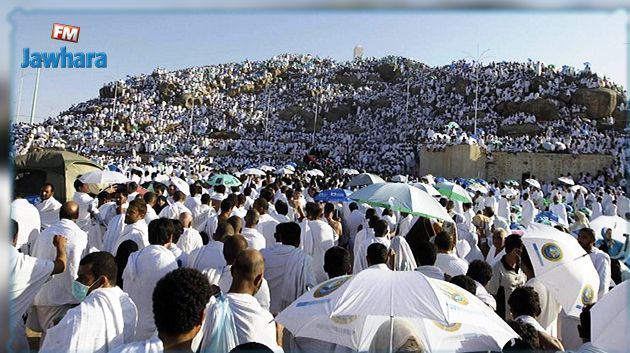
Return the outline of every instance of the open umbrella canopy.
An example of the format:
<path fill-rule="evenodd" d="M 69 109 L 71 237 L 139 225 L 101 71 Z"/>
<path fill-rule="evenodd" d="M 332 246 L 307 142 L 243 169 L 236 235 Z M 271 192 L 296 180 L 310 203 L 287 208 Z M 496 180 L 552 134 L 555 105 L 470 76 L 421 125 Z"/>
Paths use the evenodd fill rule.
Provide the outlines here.
<path fill-rule="evenodd" d="M 567 315 L 578 317 L 582 309 L 585 305 L 594 303 L 597 299 L 597 293 L 599 286 L 599 276 L 592 262 L 575 238 L 571 235 L 560 231 L 550 226 L 534 223 L 525 229 L 522 239 L 531 260 L 536 278 L 541 281 L 560 304 Z"/>
<path fill-rule="evenodd" d="M 354 169 L 352 169 L 344 168 L 340 170 L 340 173 L 344 175 L 357 175 L 361 173 L 358 170 Z"/>
<path fill-rule="evenodd" d="M 608 353 L 620 353 L 627 352 L 630 345 L 630 281 L 626 280 L 618 285 L 600 299 L 591 309 L 591 341 L 594 346 L 603 350 Z"/>
<path fill-rule="evenodd" d="M 570 177 L 559 177 L 558 180 L 566 184 L 571 186 L 575 185 L 575 184 L 574 180 Z"/>
<path fill-rule="evenodd" d="M 240 180 L 233 176 L 228 174 L 215 174 L 209 179 L 207 183 L 212 186 L 223 185 L 227 186 L 225 187 L 239 186 L 242 184 Z"/>
<path fill-rule="evenodd" d="M 309 337 L 345 346 L 361 352 L 367 351 L 380 326 L 399 319 L 406 320 L 415 328 L 429 352 L 456 352 L 498 350 L 509 340 L 517 337 L 516 333 L 489 308 L 473 295 L 458 287 L 447 282 L 430 279 L 416 271 L 399 271 L 395 272 L 378 269 L 366 269 L 355 275 L 338 277 L 323 283 L 303 295 L 278 315 L 276 321 L 282 324 L 296 337 Z"/>
<path fill-rule="evenodd" d="M 415 183 L 411 185 L 419 189 L 426 192 L 433 197 L 440 197 L 441 195 L 432 185 L 424 183 Z"/>
<path fill-rule="evenodd" d="M 104 184 L 108 185 L 122 183 L 126 183 L 130 181 L 126 176 L 119 172 L 108 170 L 96 170 L 85 174 L 80 177 L 80 181 L 86 184 Z"/>
<path fill-rule="evenodd" d="M 276 172 L 277 175 L 289 175 L 294 174 L 294 171 L 288 168 L 284 167 L 279 169 Z"/>
<path fill-rule="evenodd" d="M 630 223 L 624 219 L 618 216 L 599 216 L 590 222 L 590 228 L 594 230 L 597 240 L 602 239 L 602 229 L 608 228 L 612 228 L 612 238 L 624 244 L 626 240 L 624 234 L 630 234 Z"/>
<path fill-rule="evenodd" d="M 168 181 L 170 185 L 174 185 L 178 190 L 182 192 L 188 196 L 190 195 L 190 187 L 188 183 L 180 178 L 174 176 L 170 176 L 172 177 L 169 177 Z"/>
<path fill-rule="evenodd" d="M 577 192 L 579 190 L 581 193 L 586 194 L 588 191 L 584 186 L 580 185 L 573 185 L 575 186 L 571 186 L 570 189 L 573 192 Z"/>
<path fill-rule="evenodd" d="M 241 173 L 245 175 L 246 175 L 265 176 L 266 174 L 263 170 L 256 168 L 248 168 L 244 170 Z"/>
<path fill-rule="evenodd" d="M 353 177 L 348 184 L 349 187 L 355 186 L 359 186 L 368 185 L 379 183 L 385 183 L 385 180 L 384 180 L 380 177 L 374 174 L 366 173 L 362 173 Z"/>
<path fill-rule="evenodd" d="M 444 181 L 435 185 L 435 188 L 444 196 L 450 200 L 455 201 L 460 201 L 466 203 L 472 203 L 472 200 L 464 188 L 457 184 L 448 181 Z"/>
<path fill-rule="evenodd" d="M 266 172 L 273 171 L 277 170 L 275 169 L 277 168 L 270 166 L 266 165 L 262 165 L 257 169 L 259 169 Z"/>
<path fill-rule="evenodd" d="M 479 191 L 482 194 L 487 194 L 489 191 L 487 187 L 479 183 L 475 182 L 468 185 L 468 190 L 475 192 Z"/>
<path fill-rule="evenodd" d="M 400 182 L 405 183 L 409 180 L 408 179 L 406 176 L 400 175 L 396 175 L 391 178 L 392 183 L 393 182 Z"/>
<path fill-rule="evenodd" d="M 295 172 L 296 168 L 295 170 L 295 165 L 289 164 L 285 165 L 283 168 L 290 170 L 293 172 Z"/>
<path fill-rule="evenodd" d="M 331 189 L 320 191 L 314 198 L 315 201 L 322 202 L 352 202 L 352 199 L 348 198 L 352 193 L 353 191 L 336 188 L 338 189 Z"/>
<path fill-rule="evenodd" d="M 305 175 L 310 176 L 315 176 L 324 177 L 324 173 L 321 170 L 317 169 L 312 169 L 305 172 L 304 173 Z"/>
<path fill-rule="evenodd" d="M 537 180 L 529 178 L 530 179 L 526 179 L 525 182 L 532 186 L 536 188 L 541 189 L 541 185 L 540 184 Z"/>
<path fill-rule="evenodd" d="M 535 222 L 544 224 L 549 225 L 557 225 L 559 221 L 559 219 L 558 215 L 557 215 L 551 211 L 541 211 L 536 215 L 534 220 Z"/>
<path fill-rule="evenodd" d="M 423 216 L 429 218 L 435 218 L 452 222 L 452 218 L 448 214 L 443 206 L 427 193 L 417 188 L 407 184 L 401 183 L 379 183 L 367 186 L 351 194 L 349 198 L 360 202 L 369 204 L 373 206 L 387 208 L 397 211 L 403 212 L 418 216 Z"/>

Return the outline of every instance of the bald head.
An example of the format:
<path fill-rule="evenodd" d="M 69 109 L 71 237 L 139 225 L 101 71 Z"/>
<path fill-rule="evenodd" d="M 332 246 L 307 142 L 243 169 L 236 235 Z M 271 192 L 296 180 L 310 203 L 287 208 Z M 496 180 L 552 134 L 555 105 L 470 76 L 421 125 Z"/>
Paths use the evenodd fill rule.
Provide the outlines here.
<path fill-rule="evenodd" d="M 231 217 L 227 219 L 227 223 L 231 225 L 234 229 L 235 234 L 240 234 L 242 233 L 243 225 L 243 221 L 241 217 L 237 216 L 231 216 Z"/>
<path fill-rule="evenodd" d="M 74 221 L 78 219 L 79 215 L 79 206 L 76 202 L 72 201 L 67 201 L 69 202 L 64 203 L 60 209 L 59 213 L 60 219 L 66 219 Z"/>
<path fill-rule="evenodd" d="M 180 222 L 184 228 L 190 228 L 193 220 L 193 218 L 191 214 L 187 212 L 184 212 L 180 214 L 179 219 Z"/>
<path fill-rule="evenodd" d="M 254 249 L 247 249 L 242 251 L 237 255 L 231 270 L 233 277 L 233 287 L 238 284 L 238 286 L 245 287 L 259 288 L 262 281 L 262 277 L 264 272 L 264 261 L 263 257 L 259 251 Z"/>
<path fill-rule="evenodd" d="M 229 265 L 233 264 L 237 257 L 239 253 L 248 248 L 248 244 L 245 238 L 241 235 L 236 235 L 225 238 L 223 249 L 223 255 L 225 259 L 227 264 Z"/>
<path fill-rule="evenodd" d="M 259 221 L 259 212 L 256 210 L 252 208 L 253 209 L 248 210 L 245 217 L 245 224 L 247 228 L 255 228 Z"/>

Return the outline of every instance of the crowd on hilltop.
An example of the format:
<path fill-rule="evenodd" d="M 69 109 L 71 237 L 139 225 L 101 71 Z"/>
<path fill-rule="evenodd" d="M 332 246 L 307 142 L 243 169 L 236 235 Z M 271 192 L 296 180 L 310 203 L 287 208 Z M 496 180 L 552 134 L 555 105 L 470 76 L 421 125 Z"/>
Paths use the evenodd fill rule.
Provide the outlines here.
<path fill-rule="evenodd" d="M 490 159 L 495 151 L 517 152 L 590 153 L 613 155 L 616 159 L 606 177 L 617 178 L 623 175 L 624 134 L 612 130 L 598 131 L 595 121 L 584 118 L 586 107 L 564 102 L 579 88 L 609 87 L 625 97 L 626 92 L 607 79 L 592 73 L 590 67 L 578 71 L 566 66 L 559 68 L 539 62 L 495 62 L 480 64 L 459 59 L 446 66 L 430 67 L 401 57 L 369 58 L 345 62 L 305 55 L 280 55 L 264 61 L 233 63 L 171 71 L 158 68 L 152 74 L 129 77 L 107 84 L 102 91 L 117 92 L 74 105 L 57 116 L 35 125 L 19 123 L 12 126 L 15 155 L 41 148 L 57 148 L 71 150 L 90 157 L 136 154 L 147 154 L 158 158 L 186 156 L 201 164 L 212 162 L 222 167 L 241 168 L 262 163 L 276 165 L 288 159 L 300 159 L 316 147 L 321 158 L 331 165 L 362 169 L 381 174 L 393 175 L 412 171 L 422 149 L 439 150 L 454 144 L 478 144 L 487 150 Z M 518 103 L 545 97 L 558 108 L 559 119 L 545 122 L 527 113 L 500 114 L 496 107 L 503 103 Z M 539 128 L 537 133 L 518 136 L 502 136 L 498 127 L 532 123 Z M 192 109 L 181 104 L 181 97 L 189 93 L 196 101 Z M 476 82 L 478 86 L 477 132 L 473 132 Z M 616 109 L 626 109 L 622 102 Z"/>

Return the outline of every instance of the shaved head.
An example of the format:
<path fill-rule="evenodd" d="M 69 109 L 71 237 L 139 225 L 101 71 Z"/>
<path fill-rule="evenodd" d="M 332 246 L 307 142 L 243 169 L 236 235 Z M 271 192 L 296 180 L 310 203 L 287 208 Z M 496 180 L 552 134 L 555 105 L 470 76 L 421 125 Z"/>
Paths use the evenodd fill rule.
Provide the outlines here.
<path fill-rule="evenodd" d="M 235 236 L 226 237 L 223 248 L 223 255 L 225 259 L 227 264 L 233 264 L 237 256 L 249 246 L 245 238 L 241 235 L 233 235 Z"/>
<path fill-rule="evenodd" d="M 254 249 L 247 249 L 240 252 L 237 256 L 231 270 L 233 275 L 234 281 L 244 281 L 253 283 L 258 276 L 262 276 L 264 269 L 264 261 L 263 257 L 259 251 Z"/>
<path fill-rule="evenodd" d="M 189 213 L 188 212 L 184 212 L 180 214 L 179 219 L 180 222 L 184 228 L 190 228 L 191 225 L 193 220 L 193 216 Z"/>
<path fill-rule="evenodd" d="M 243 219 L 238 216 L 231 216 L 231 217 L 227 219 L 227 223 L 229 223 L 234 229 L 235 234 L 241 234 L 243 227 Z"/>
<path fill-rule="evenodd" d="M 60 209 L 60 219 L 77 220 L 79 216 L 79 206 L 76 202 L 72 201 L 67 201 L 69 202 L 64 203 Z"/>

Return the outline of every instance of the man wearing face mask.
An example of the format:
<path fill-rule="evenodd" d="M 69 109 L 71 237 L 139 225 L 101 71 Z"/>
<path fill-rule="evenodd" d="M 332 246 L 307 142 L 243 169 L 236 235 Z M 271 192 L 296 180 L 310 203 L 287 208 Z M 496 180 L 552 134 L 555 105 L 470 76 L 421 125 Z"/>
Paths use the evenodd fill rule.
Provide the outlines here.
<path fill-rule="evenodd" d="M 76 279 L 80 261 L 87 245 L 87 234 L 75 223 L 79 215 L 79 205 L 72 200 L 62 205 L 59 215 L 61 219 L 41 233 L 32 250 L 32 255 L 38 259 L 54 261 L 56 257 L 56 250 L 53 244 L 54 235 L 60 235 L 66 238 L 67 266 L 63 272 L 55 276 L 43 286 L 34 299 L 32 309 L 29 314 L 27 325 L 32 331 L 43 332 L 42 336 L 43 340 L 47 330 L 56 324 L 65 314 L 71 308 L 80 302 L 72 295 L 72 283 Z"/>
<path fill-rule="evenodd" d="M 81 304 L 67 312 L 63 319 L 55 326 L 50 329 L 40 348 L 40 352 L 92 352 L 105 353 L 120 345 L 131 342 L 136 328 L 137 314 L 136 306 L 126 293 L 116 286 L 117 267 L 114 257 L 106 252 L 96 252 L 87 255 L 81 260 L 77 278 L 72 285 L 72 292 L 74 296 Z"/>
<path fill-rule="evenodd" d="M 250 342 L 262 343 L 275 351 L 283 351 L 277 344 L 276 328 L 272 314 L 261 306 L 254 296 L 262 285 L 264 269 L 264 260 L 259 251 L 252 249 L 246 249 L 238 254 L 231 270 L 233 278 L 229 292 L 218 300 L 226 300 L 234 319 L 237 345 Z M 211 305 L 217 302 L 213 297 L 204 322 L 204 336 L 201 346 L 201 352 L 207 352 L 212 350 L 212 343 L 218 338 L 212 337 L 215 325 L 219 325 L 220 305 Z"/>
<path fill-rule="evenodd" d="M 504 247 L 506 254 L 493 267 L 493 275 L 486 287 L 487 291 L 495 297 L 497 304 L 497 314 L 505 319 L 511 319 L 508 303 L 508 299 L 512 293 L 516 288 L 524 285 L 526 281 L 526 277 L 521 268 L 521 256 L 523 247 L 523 243 L 520 235 L 512 234 L 505 238 Z"/>

